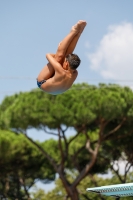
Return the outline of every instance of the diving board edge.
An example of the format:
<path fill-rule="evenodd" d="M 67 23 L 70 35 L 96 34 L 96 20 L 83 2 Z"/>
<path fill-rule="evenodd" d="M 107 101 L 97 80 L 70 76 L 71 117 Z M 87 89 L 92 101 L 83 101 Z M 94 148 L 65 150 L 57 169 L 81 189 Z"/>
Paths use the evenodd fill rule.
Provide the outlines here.
<path fill-rule="evenodd" d="M 108 196 L 121 197 L 129 196 L 133 196 L 133 183 L 127 183 L 123 184 L 120 184 L 112 185 L 97 187 L 91 188 L 87 188 L 87 191 L 90 192 L 96 193 Z"/>

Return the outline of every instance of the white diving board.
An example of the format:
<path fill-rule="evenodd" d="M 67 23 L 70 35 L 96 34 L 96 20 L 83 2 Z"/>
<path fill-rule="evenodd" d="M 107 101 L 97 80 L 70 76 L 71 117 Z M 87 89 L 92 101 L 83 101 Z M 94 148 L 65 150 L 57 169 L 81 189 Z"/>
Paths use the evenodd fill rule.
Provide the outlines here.
<path fill-rule="evenodd" d="M 90 192 L 98 193 L 104 195 L 109 196 L 120 197 L 133 196 L 133 183 L 125 183 L 127 184 L 122 184 L 112 185 L 97 187 L 91 188 L 87 188 L 87 191 Z"/>

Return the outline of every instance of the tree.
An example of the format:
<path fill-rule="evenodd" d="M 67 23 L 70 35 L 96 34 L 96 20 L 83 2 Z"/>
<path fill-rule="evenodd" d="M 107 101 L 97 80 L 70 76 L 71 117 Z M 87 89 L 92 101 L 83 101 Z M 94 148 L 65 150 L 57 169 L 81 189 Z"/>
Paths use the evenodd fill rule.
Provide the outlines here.
<path fill-rule="evenodd" d="M 55 173 L 53 169 L 50 165 L 47 159 L 43 158 L 41 154 L 35 146 L 28 141 L 21 133 L 21 135 L 17 135 L 11 132 L 7 131 L 0 131 L 0 144 L 1 142 L 0 151 L 1 149 L 0 156 L 0 194 L 3 194 L 3 196 L 13 199 L 14 199 L 18 198 L 19 200 L 24 199 L 30 199 L 29 189 L 34 185 L 37 180 L 41 180 L 46 182 L 51 181 L 55 179 Z M 50 169 L 46 171 L 45 168 L 46 168 Z"/>
<path fill-rule="evenodd" d="M 84 200 L 94 200 L 92 199 L 99 200 L 114 200 L 114 197 L 109 197 L 102 195 L 90 192 L 86 192 L 86 188 L 90 188 L 95 187 L 102 186 L 106 185 L 119 184 L 119 179 L 115 175 L 111 176 L 113 177 L 105 178 L 95 175 L 89 175 L 90 178 L 86 177 L 84 180 L 82 180 L 78 186 L 79 195 L 79 199 Z M 33 199 L 34 200 L 45 200 L 49 199 L 56 200 L 62 200 L 66 194 L 61 181 L 62 180 L 58 179 L 55 182 L 55 188 L 47 193 L 43 191 L 43 190 L 36 187 L 35 188 L 34 192 L 32 193 Z M 72 180 L 74 176 L 77 176 L 75 171 L 69 171 L 67 175 L 67 176 L 71 183 L 72 182 L 74 181 Z M 122 197 L 122 200 L 128 200 L 132 199 L 132 197 Z M 129 174 L 128 178 L 130 179 L 130 176 L 133 174 Z"/>
<path fill-rule="evenodd" d="M 121 156 L 120 150 L 116 155 L 116 150 L 114 150 L 114 141 L 116 142 L 122 138 L 126 138 L 131 136 L 133 131 L 132 123 L 133 117 L 133 93 L 129 88 L 116 85 L 108 85 L 100 84 L 98 87 L 85 84 L 76 84 L 72 89 L 61 95 L 55 96 L 50 95 L 34 90 L 30 92 L 20 94 L 8 108 L 3 111 L 3 126 L 8 127 L 8 126 L 18 133 L 23 132 L 28 139 L 40 150 L 45 158 L 47 158 L 54 169 L 59 175 L 63 185 L 67 194 L 66 200 L 69 196 L 71 200 L 79 200 L 79 193 L 77 187 L 84 178 L 90 174 L 106 171 L 111 161 Z M 49 148 L 49 152 L 47 151 L 46 144 L 42 147 L 26 135 L 26 130 L 32 127 L 43 130 L 47 133 L 57 135 L 58 139 L 58 147 L 52 145 L 52 149 Z M 72 183 L 68 181 L 65 171 L 68 168 L 78 170 L 78 175 Z M 65 133 L 69 127 L 73 127 L 77 131 L 75 135 L 68 139 L 67 138 Z M 80 144 L 74 141 L 81 139 L 80 134 L 83 138 L 83 142 Z M 1 108 L 6 104 L 3 100 Z M 54 128 L 57 132 L 56 134 L 52 132 Z M 48 132 L 47 126 L 51 130 Z M 56 152 L 53 153 L 53 148 Z M 103 168 L 99 166 L 104 166 L 104 170 Z M 108 155 L 108 149 L 110 150 Z"/>

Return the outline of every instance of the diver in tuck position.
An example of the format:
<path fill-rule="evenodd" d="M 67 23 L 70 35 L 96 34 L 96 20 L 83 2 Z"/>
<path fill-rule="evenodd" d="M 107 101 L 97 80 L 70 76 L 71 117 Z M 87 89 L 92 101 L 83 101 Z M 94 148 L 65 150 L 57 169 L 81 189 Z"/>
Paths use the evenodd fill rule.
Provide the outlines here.
<path fill-rule="evenodd" d="M 86 21 L 80 20 L 73 26 L 72 27 L 70 32 L 59 44 L 56 54 L 52 54 L 50 53 L 46 54 L 46 57 L 48 61 L 48 63 L 41 71 L 37 78 L 37 83 L 38 87 L 47 93 L 55 95 L 60 94 L 64 92 L 70 88 L 77 77 L 78 73 L 76 69 L 80 64 L 80 59 L 76 54 L 72 54 L 76 46 L 78 40 L 86 25 Z"/>

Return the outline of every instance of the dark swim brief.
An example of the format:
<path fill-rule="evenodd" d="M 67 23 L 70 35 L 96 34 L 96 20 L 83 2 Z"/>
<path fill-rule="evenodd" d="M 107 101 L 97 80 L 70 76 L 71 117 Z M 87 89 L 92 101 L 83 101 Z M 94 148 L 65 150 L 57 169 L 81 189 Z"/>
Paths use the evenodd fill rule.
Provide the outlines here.
<path fill-rule="evenodd" d="M 40 88 L 43 83 L 47 81 L 45 80 L 43 80 L 39 82 L 38 81 L 37 79 L 37 84 L 39 88 Z"/>

